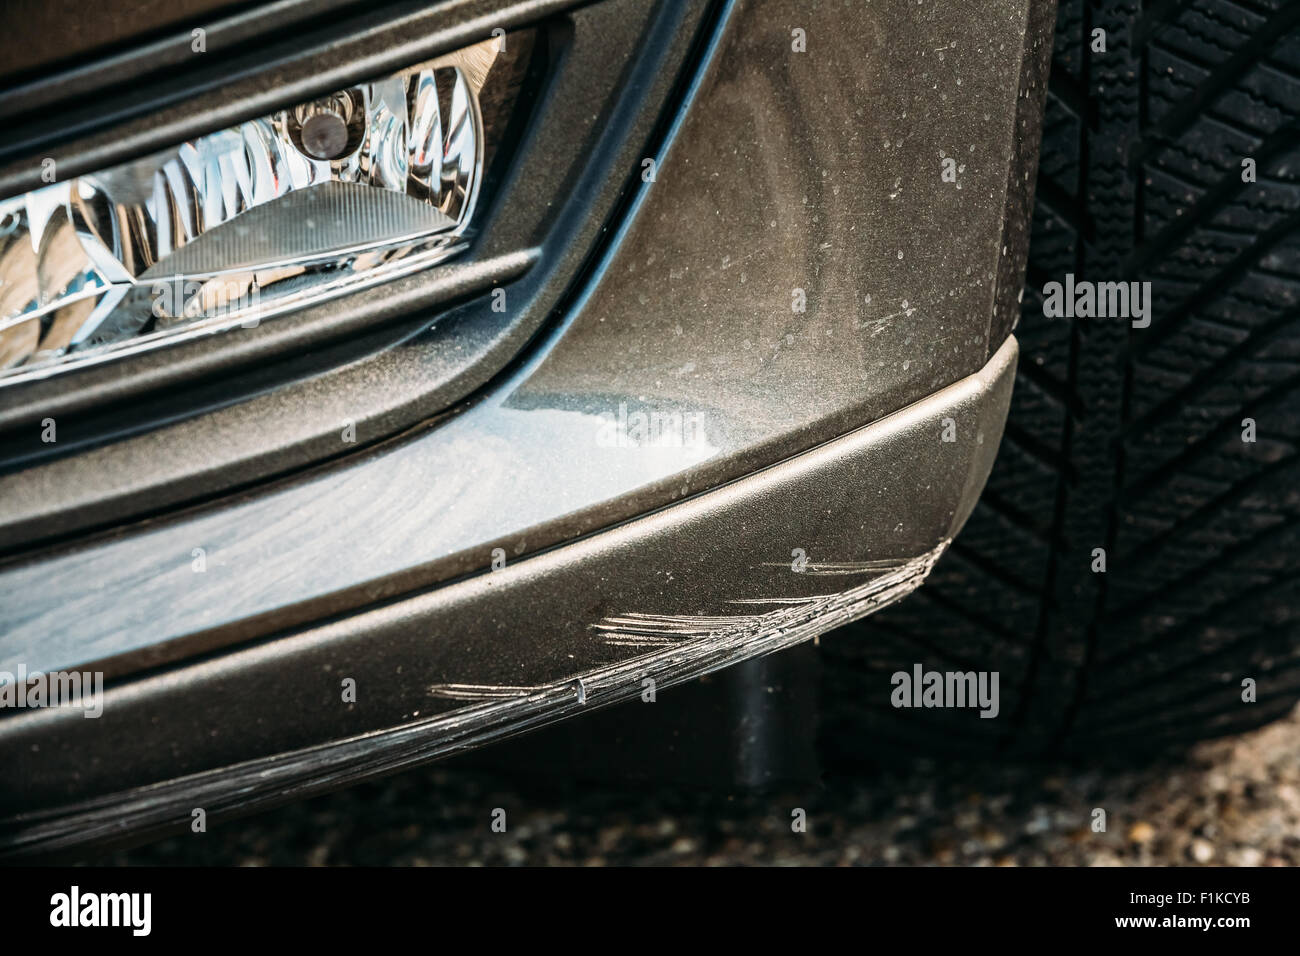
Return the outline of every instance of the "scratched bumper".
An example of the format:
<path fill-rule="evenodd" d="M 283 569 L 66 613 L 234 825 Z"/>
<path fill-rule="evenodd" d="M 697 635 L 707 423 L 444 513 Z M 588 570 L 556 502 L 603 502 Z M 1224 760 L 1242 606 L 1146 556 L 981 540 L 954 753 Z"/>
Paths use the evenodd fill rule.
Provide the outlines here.
<path fill-rule="evenodd" d="M 102 673 L 102 717 L 51 707 L 0 712 L 0 758 L 17 787 L 0 788 L 0 853 L 34 853 L 183 826 L 197 807 L 215 819 L 449 754 L 797 643 L 900 598 L 918 586 L 974 505 L 999 443 L 1011 381 L 1051 19 L 1029 0 L 919 6 L 910 0 L 855 4 L 744 0 L 698 4 L 546 2 L 508 5 L 558 53 L 538 61 L 538 95 L 493 209 L 455 281 L 427 277 L 339 301 L 336 311 L 248 331 L 232 355 L 183 358 L 216 382 L 194 394 L 172 385 L 175 367 L 87 383 L 85 395 L 34 395 L 22 406 L 39 420 L 58 399 L 60 443 L 0 466 L 0 671 Z M 418 44 L 432 54 L 465 40 L 438 6 Z M 344 36 L 328 55 L 361 75 L 375 43 Z M 387 32 L 396 59 L 411 32 L 403 19 Z M 0 193 L 30 166 L 15 160 L 0 169 Z M 144 118 L 113 135 L 165 136 Z M 118 429 L 116 402 L 129 404 L 141 420 Z M 95 144 L 84 138 L 64 150 L 88 163 Z M 954 180 L 941 178 L 945 151 L 961 157 Z M 324 54 L 305 52 L 297 66 L 309 77 Z M 509 294 L 506 313 L 491 304 L 498 284 Z M 816 44 L 791 46 L 793 27 Z"/>
<path fill-rule="evenodd" d="M 294 798 L 453 753 L 785 648 L 885 606 L 915 589 L 964 522 L 980 492 L 998 448 L 1012 384 L 1018 346 L 1010 337 L 982 370 L 886 418 L 756 474 L 598 535 L 401 602 L 106 690 L 100 721 L 66 710 L 31 711 L 0 722 L 8 772 L 27 783 L 21 804 L 8 799 L 0 843 L 6 855 L 37 852 L 183 825 L 198 806 L 211 818 Z M 340 703 L 343 679 L 355 680 L 357 702 Z M 94 798 L 68 801 L 62 797 L 71 782 Z M 225 760 L 235 742 L 248 759 L 233 764 Z M 174 757 L 177 739 L 187 741 L 184 758 Z"/>

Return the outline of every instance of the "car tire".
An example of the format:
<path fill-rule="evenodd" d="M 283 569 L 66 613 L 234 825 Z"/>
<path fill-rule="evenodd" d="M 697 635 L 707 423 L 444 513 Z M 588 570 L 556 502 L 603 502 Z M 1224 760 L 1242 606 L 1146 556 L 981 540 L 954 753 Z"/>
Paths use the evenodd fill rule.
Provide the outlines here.
<path fill-rule="evenodd" d="M 1022 352 L 1010 417 L 998 459 L 980 504 L 947 555 L 914 598 L 824 639 L 824 745 L 837 759 L 894 750 L 925 753 L 1042 755 L 1149 751 L 1249 729 L 1289 712 L 1300 693 L 1300 390 L 1300 4 L 1279 0 L 1238 4 L 1225 0 L 1152 3 L 1068 0 L 1060 3 L 1019 336 Z M 997 719 L 982 719 L 970 709 L 894 707 L 890 676 L 918 664 L 927 670 L 998 672 L 1000 703 Z M 1085 280 L 1151 282 L 1150 323 L 1045 316 L 1043 288 L 1069 274 Z"/>

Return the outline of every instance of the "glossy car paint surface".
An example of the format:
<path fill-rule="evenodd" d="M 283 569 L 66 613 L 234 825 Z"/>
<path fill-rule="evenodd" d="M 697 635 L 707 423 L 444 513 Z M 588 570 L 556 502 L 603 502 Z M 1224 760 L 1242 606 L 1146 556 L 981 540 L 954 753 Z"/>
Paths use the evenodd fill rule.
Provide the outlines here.
<path fill-rule="evenodd" d="M 940 25 L 901 2 L 865 12 L 830 4 L 807 11 L 815 49 L 790 53 L 787 24 L 799 18 L 799 4 L 744 3 L 735 10 L 682 124 L 590 289 L 527 365 L 439 427 L 262 492 L 11 567 L 0 574 L 7 618 L 0 662 L 37 659 L 45 669 L 99 662 L 152 645 L 154 664 L 484 569 L 496 546 L 517 557 L 718 484 L 886 414 L 981 367 L 986 354 L 1004 229 L 1007 162 L 1016 149 L 1015 110 L 1021 60 L 1008 24 L 1024 24 L 1025 6 L 1012 3 L 974 27 L 956 14 Z M 699 441 L 652 451 L 601 447 L 601 420 L 622 410 L 699 416 Z M 959 183 L 940 182 L 941 153 L 958 158 Z M 190 570 L 195 547 L 211 558 L 202 577 Z M 807 311 L 792 308 L 801 291 Z"/>
<path fill-rule="evenodd" d="M 0 670 L 22 662 L 30 670 L 93 666 L 111 678 L 103 721 L 48 710 L 0 717 L 0 754 L 22 766 L 23 793 L 0 795 L 4 846 L 23 849 L 176 824 L 180 808 L 200 793 L 220 813 L 397 768 L 617 699 L 677 639 L 685 656 L 666 672 L 669 683 L 714 665 L 718 631 L 748 654 L 763 654 L 899 597 L 918 584 L 970 511 L 997 448 L 1016 354 L 1008 320 L 1021 286 L 1029 196 L 1016 175 L 1036 146 L 1032 100 L 1042 96 L 1047 40 L 1030 0 L 936 4 L 741 0 L 710 6 L 676 82 L 677 98 L 622 174 L 624 199 L 573 287 L 513 362 L 446 412 L 396 432 L 365 434 L 359 451 L 340 443 L 331 460 L 139 521 L 129 515 L 89 537 L 70 536 L 0 565 Z M 419 348 L 455 350 L 465 326 L 433 321 L 419 339 Z M 669 423 L 656 442 L 632 433 L 638 415 Z M 258 424 L 235 404 L 224 421 L 241 434 Z M 339 706 L 341 677 L 367 688 L 364 698 Z M 538 264 L 526 258 L 512 265 L 523 283 Z M 793 552 L 803 551 L 816 573 L 790 567 Z"/>
<path fill-rule="evenodd" d="M 996 452 L 1014 375 L 1016 342 L 1009 338 L 985 369 L 904 410 L 768 469 L 603 533 L 403 601 L 111 688 L 103 700 L 104 717 L 90 721 L 74 710 L 33 710 L 9 719 L 5 743 L 11 770 L 26 781 L 20 803 L 0 810 L 41 809 L 0 823 L 0 853 L 53 848 L 93 837 L 182 823 L 196 804 L 210 813 L 241 810 L 452 753 L 643 693 L 648 685 L 665 687 L 733 663 L 793 645 L 906 596 L 919 585 L 973 508 Z M 132 788 L 155 772 L 162 751 L 170 784 Z M 355 681 L 357 701 L 340 706 L 342 680 Z M 955 442 L 938 438 L 948 420 L 963 423 Z"/>

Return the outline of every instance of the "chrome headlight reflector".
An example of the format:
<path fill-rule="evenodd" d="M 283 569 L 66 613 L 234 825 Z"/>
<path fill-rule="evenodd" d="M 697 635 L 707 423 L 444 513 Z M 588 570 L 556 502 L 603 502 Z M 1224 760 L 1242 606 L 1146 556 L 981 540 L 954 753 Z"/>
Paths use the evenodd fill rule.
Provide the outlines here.
<path fill-rule="evenodd" d="M 0 385 L 38 378 L 114 356 L 243 325 L 426 268 L 464 248 L 484 164 L 484 126 L 478 95 L 504 46 L 498 36 L 421 65 L 238 125 L 122 165 L 0 201 Z"/>

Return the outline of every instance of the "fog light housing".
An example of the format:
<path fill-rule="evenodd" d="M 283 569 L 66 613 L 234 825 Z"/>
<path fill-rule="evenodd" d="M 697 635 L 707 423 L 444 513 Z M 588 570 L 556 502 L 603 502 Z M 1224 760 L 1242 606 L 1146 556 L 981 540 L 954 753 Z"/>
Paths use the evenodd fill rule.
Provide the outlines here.
<path fill-rule="evenodd" d="M 421 65 L 204 136 L 138 160 L 0 201 L 0 385 L 38 378 L 101 360 L 243 325 L 429 267 L 464 248 L 484 166 L 484 121 L 478 97 L 503 48 L 504 38 L 496 37 Z"/>

